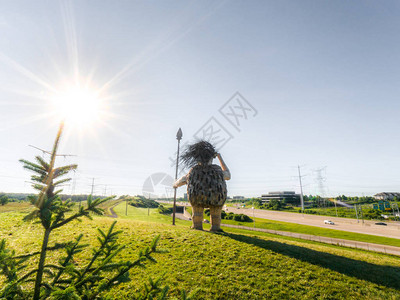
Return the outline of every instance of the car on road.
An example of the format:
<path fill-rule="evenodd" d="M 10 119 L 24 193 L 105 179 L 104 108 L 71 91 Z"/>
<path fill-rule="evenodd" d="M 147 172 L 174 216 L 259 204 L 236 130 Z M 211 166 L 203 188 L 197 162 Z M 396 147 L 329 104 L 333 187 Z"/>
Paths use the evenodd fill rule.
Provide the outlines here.
<path fill-rule="evenodd" d="M 387 224 L 383 222 L 378 222 L 374 224 L 377 225 L 387 226 Z"/>
<path fill-rule="evenodd" d="M 324 224 L 335 225 L 335 223 L 330 220 L 324 220 Z"/>

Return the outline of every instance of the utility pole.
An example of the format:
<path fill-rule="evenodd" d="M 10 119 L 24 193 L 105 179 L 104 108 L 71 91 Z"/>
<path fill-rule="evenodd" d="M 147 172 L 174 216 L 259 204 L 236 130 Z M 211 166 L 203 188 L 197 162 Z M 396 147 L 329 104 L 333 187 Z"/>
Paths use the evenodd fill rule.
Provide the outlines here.
<path fill-rule="evenodd" d="M 304 212 L 304 203 L 303 192 L 302 181 L 302 177 L 300 169 L 300 167 L 298 164 L 298 173 L 301 192 L 300 196 L 301 204 L 301 210 L 303 214 Z"/>
<path fill-rule="evenodd" d="M 400 220 L 400 213 L 398 203 L 396 203 L 396 205 L 398 213 L 398 220 Z"/>
<path fill-rule="evenodd" d="M 177 180 L 178 172 L 179 159 L 180 141 L 181 140 L 183 135 L 182 132 L 181 128 L 180 127 L 176 135 L 176 139 L 178 140 L 177 153 L 176 166 L 175 181 Z M 176 198 L 177 188 L 174 188 L 174 193 L 173 212 L 173 220 L 172 225 L 175 225 L 176 206 Z"/>
<path fill-rule="evenodd" d="M 94 184 L 95 178 L 92 178 L 91 192 L 92 197 L 93 196 Z"/>
<path fill-rule="evenodd" d="M 338 199 L 334 198 L 334 202 L 335 206 L 336 215 L 338 218 L 337 205 L 337 200 Z"/>
<path fill-rule="evenodd" d="M 357 209 L 357 204 L 354 204 L 355 211 L 356 213 L 357 223 L 359 223 L 359 221 Z"/>
<path fill-rule="evenodd" d="M 362 220 L 362 224 L 364 224 L 363 213 L 362 206 L 360 203 L 359 207 L 360 205 L 360 212 Z"/>

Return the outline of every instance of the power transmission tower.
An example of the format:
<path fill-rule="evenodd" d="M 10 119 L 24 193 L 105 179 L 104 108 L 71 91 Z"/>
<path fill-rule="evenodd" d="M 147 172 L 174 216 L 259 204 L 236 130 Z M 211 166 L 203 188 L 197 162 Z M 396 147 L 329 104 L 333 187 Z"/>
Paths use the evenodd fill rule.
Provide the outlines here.
<path fill-rule="evenodd" d="M 95 180 L 99 178 L 94 178 L 93 176 L 92 180 L 91 189 L 91 194 L 93 197 L 94 187 L 96 186 L 98 186 L 94 184 Z"/>
<path fill-rule="evenodd" d="M 104 192 L 103 196 L 106 197 L 107 193 L 107 186 L 106 184 L 104 188 Z"/>
<path fill-rule="evenodd" d="M 317 181 L 319 193 L 323 201 L 323 205 L 326 206 L 325 199 L 325 195 L 326 197 L 324 182 L 326 181 L 326 177 L 325 177 L 321 174 L 324 172 L 326 172 L 326 166 L 319 169 L 314 170 L 314 171 L 316 174 L 316 178 L 315 180 Z"/>
<path fill-rule="evenodd" d="M 298 174 L 300 186 L 301 192 L 300 196 L 301 204 L 301 210 L 303 214 L 304 210 L 304 203 L 303 190 L 302 181 L 302 177 L 304 177 L 305 175 L 302 176 L 301 173 L 300 167 L 298 164 Z"/>

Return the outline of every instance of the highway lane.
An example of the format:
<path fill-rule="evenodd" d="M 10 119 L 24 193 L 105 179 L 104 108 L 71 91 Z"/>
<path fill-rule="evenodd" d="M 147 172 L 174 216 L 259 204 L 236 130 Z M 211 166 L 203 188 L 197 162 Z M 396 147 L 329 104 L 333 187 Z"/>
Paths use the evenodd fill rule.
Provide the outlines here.
<path fill-rule="evenodd" d="M 388 237 L 400 239 L 400 222 L 385 222 L 388 226 L 376 225 L 377 221 L 366 220 L 363 221 L 355 219 L 326 216 L 313 215 L 287 212 L 266 210 L 254 209 L 254 217 L 259 218 L 293 223 L 318 227 L 339 230 Z M 247 215 L 253 218 L 253 209 L 249 208 L 239 208 L 227 207 L 227 212 L 242 213 Z M 329 220 L 334 221 L 335 225 L 324 224 L 324 220 Z"/>

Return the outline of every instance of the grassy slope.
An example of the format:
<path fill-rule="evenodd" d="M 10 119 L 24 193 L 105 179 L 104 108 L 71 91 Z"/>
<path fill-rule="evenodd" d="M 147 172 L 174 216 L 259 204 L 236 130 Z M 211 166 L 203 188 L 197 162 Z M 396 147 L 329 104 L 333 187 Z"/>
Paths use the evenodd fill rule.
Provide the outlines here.
<path fill-rule="evenodd" d="M 380 244 L 395 246 L 400 247 L 400 239 L 390 238 L 372 235 L 356 233 L 338 230 L 321 228 L 322 227 L 311 226 L 292 223 L 270 220 L 256 218 L 256 227 L 261 228 L 280 231 L 285 231 L 301 233 L 319 236 L 324 236 L 334 238 L 345 239 L 364 242 Z M 230 224 L 239 224 L 243 226 L 253 227 L 253 223 L 240 223 L 229 220 L 223 220 L 223 223 Z"/>
<path fill-rule="evenodd" d="M 372 235 L 356 233 L 338 230 L 321 228 L 322 227 L 311 226 L 292 223 L 258 218 L 254 218 L 256 219 L 256 228 L 260 228 L 279 231 L 284 231 L 300 233 L 333 238 L 344 239 L 379 244 L 395 246 L 400 247 L 400 239 L 390 238 Z M 222 224 L 228 224 L 244 226 L 251 227 L 251 229 L 254 225 L 253 223 L 245 222 L 238 222 L 230 220 L 222 220 Z M 204 215 L 204 218 L 210 219 L 208 216 Z M 188 211 L 191 212 L 191 208 L 187 208 Z"/>
<path fill-rule="evenodd" d="M 120 240 L 128 245 L 123 254 L 126 258 L 134 258 L 138 250 L 147 245 L 155 235 L 161 234 L 160 247 L 169 250 L 167 254 L 157 254 L 158 264 L 148 264 L 147 271 L 140 269 L 133 272 L 132 281 L 114 290 L 112 294 L 115 299 L 130 298 L 133 291 L 141 287 L 144 278 L 155 277 L 165 274 L 164 282 L 171 287 L 170 295 L 177 296 L 181 289 L 195 293 L 195 299 L 282 299 L 287 298 L 318 299 L 356 299 L 399 299 L 400 283 L 400 261 L 397 257 L 284 238 L 262 233 L 249 234 L 244 231 L 233 229 L 221 234 L 190 230 L 188 222 L 178 221 L 177 226 L 166 224 L 164 218 L 170 223 L 170 217 L 153 215 L 147 216 L 132 207 L 131 216 L 144 221 L 122 218 L 118 219 L 117 228 L 123 230 Z M 22 213 L 7 213 L 0 215 L 0 238 L 5 237 L 10 245 L 19 253 L 36 250 L 40 247 L 37 238 L 42 237 L 42 229 L 36 224 L 22 222 Z M 52 241 L 70 240 L 80 233 L 84 234 L 84 243 L 95 243 L 96 227 L 107 228 L 114 219 L 103 217 L 71 224 L 64 230 L 57 230 L 52 237 Z M 90 251 L 86 251 L 76 261 L 87 259 Z M 49 262 L 58 258 L 60 253 L 54 253 L 49 256 Z"/>
<path fill-rule="evenodd" d="M 400 247 L 400 239 L 389 238 L 378 236 L 355 233 L 312 226 L 298 224 L 286 222 L 256 218 L 256 227 L 272 230 L 293 232 L 327 237 L 365 242 L 395 246 Z M 171 223 L 171 219 L 169 216 L 161 215 L 155 209 L 137 208 L 128 205 L 128 215 L 126 215 L 126 203 L 120 200 L 112 200 L 103 205 L 102 209 L 105 209 L 106 214 L 111 215 L 109 208 L 117 204 L 118 204 L 114 209 L 120 218 L 163 223 Z M 4 206 L 0 206 L 0 212 L 21 211 L 28 211 L 32 206 L 26 202 L 21 203 L 10 203 Z M 253 227 L 253 223 L 243 222 L 238 222 L 230 220 L 222 220 L 222 223 L 229 224 Z M 191 223 L 176 219 L 177 224 L 189 224 Z M 191 212 L 191 208 L 187 207 L 187 211 Z M 164 207 L 170 207 L 171 205 L 165 204 Z M 203 218 L 210 219 L 205 214 Z M 204 227 L 207 228 L 210 226 L 205 224 Z"/>
<path fill-rule="evenodd" d="M 15 202 L 9 202 L 8 204 L 4 205 L 0 205 L 0 213 L 16 211 L 20 211 L 25 210 L 27 211 L 31 209 L 32 207 L 30 203 L 28 202 L 21 202 L 23 203 Z"/>

